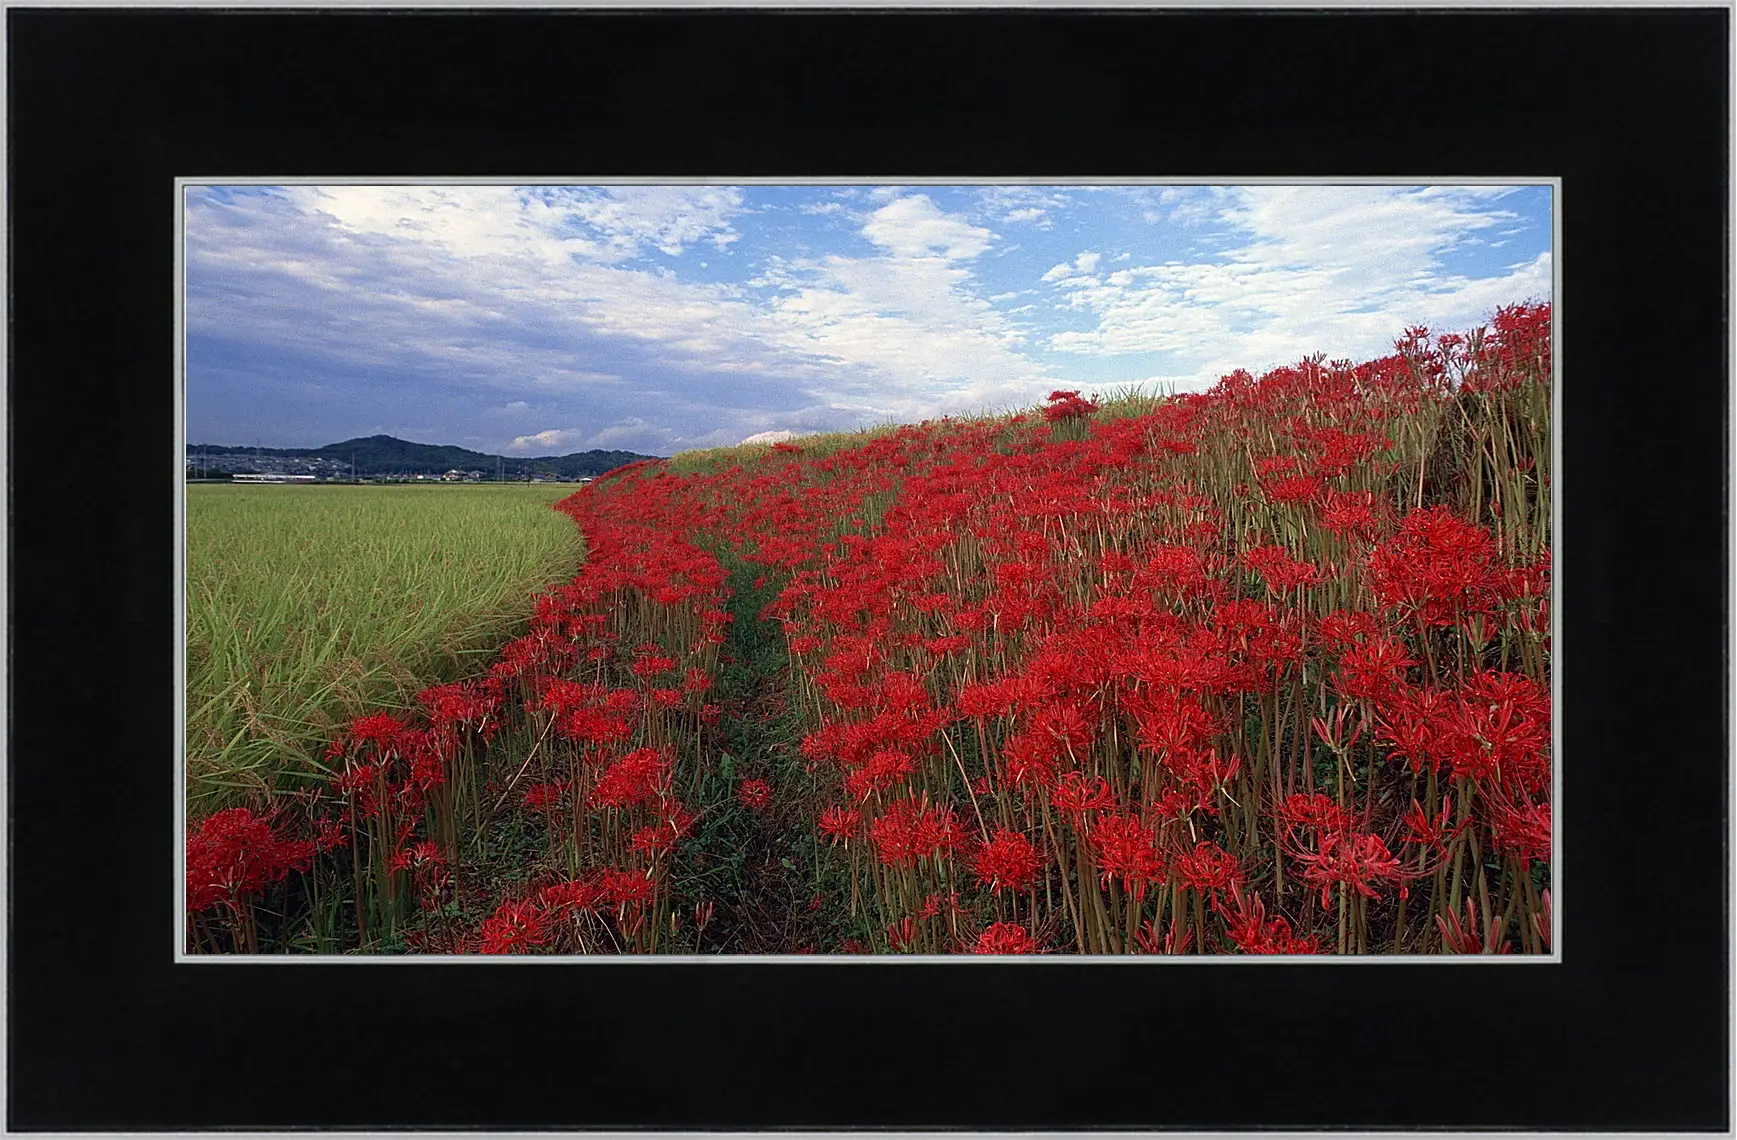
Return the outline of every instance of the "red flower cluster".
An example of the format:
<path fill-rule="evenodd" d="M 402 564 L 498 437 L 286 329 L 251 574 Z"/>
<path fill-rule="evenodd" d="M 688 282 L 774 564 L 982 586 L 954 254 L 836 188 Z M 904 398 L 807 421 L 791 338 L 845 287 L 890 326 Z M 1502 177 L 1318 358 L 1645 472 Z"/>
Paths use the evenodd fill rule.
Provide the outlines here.
<path fill-rule="evenodd" d="M 1047 398 L 1047 402 L 1043 410 L 1045 419 L 1052 423 L 1084 418 L 1097 411 L 1099 406 L 1095 403 L 1081 397 L 1078 390 L 1053 391 Z"/>
<path fill-rule="evenodd" d="M 237 911 L 253 897 L 294 871 L 307 870 L 316 852 L 315 841 L 290 839 L 279 832 L 270 820 L 255 815 L 247 808 L 231 808 L 208 817 L 186 837 L 187 909 L 196 913 L 221 904 Z"/>
<path fill-rule="evenodd" d="M 973 868 L 979 881 L 985 886 L 998 890 L 1021 891 L 1031 886 L 1042 864 L 1030 841 L 1020 833 L 1002 828 L 978 852 L 973 862 Z"/>

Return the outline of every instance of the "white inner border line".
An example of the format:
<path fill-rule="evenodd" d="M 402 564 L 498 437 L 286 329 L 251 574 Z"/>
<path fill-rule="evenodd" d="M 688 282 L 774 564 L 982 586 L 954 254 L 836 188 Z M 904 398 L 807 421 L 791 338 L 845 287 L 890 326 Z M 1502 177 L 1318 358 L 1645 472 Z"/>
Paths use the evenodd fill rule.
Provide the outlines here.
<path fill-rule="evenodd" d="M 176 177 L 175 182 L 175 373 L 176 517 L 175 680 L 176 770 L 174 961 L 178 964 L 371 964 L 591 965 L 742 964 L 872 965 L 1015 963 L 1035 965 L 1119 965 L 1124 966 L 1282 964 L 1295 967 L 1373 965 L 1550 965 L 1562 962 L 1562 813 L 1560 617 L 1561 545 L 1561 406 L 1562 178 L 1553 176 L 1357 177 L 1200 177 L 1135 178 L 1126 176 L 994 177 L 882 176 L 820 177 L 639 176 L 621 177 L 532 176 L 519 178 L 495 176 L 420 178 L 334 175 L 283 177 Z M 1066 954 L 1004 955 L 659 955 L 190 955 L 186 953 L 185 844 L 186 824 L 185 717 L 186 682 L 185 267 L 186 190 L 200 186 L 473 186 L 744 185 L 801 186 L 915 186 L 919 185 L 1100 186 L 1550 186 L 1552 350 L 1550 431 L 1552 516 L 1551 552 L 1552 834 L 1551 865 L 1552 952 L 1547 955 L 1092 955 Z M 1290 7 L 1323 7 L 1294 1 Z"/>

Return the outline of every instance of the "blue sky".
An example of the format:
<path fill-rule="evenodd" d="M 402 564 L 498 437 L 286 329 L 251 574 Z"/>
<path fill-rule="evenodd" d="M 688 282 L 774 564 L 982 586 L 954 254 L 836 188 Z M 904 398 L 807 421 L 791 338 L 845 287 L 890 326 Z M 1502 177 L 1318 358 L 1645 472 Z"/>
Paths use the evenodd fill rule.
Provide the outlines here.
<path fill-rule="evenodd" d="M 661 455 L 752 438 L 1030 406 L 1056 387 L 1108 392 L 1134 385 L 1194 391 L 1237 367 L 1257 372 L 1321 352 L 1334 359 L 1380 356 L 1410 324 L 1452 332 L 1483 322 L 1498 305 L 1551 298 L 1550 187 L 1460 186 L 686 185 L 642 186 L 212 186 L 186 188 L 186 428 L 189 442 L 312 447 L 372 433 L 527 457 L 609 447 Z"/>

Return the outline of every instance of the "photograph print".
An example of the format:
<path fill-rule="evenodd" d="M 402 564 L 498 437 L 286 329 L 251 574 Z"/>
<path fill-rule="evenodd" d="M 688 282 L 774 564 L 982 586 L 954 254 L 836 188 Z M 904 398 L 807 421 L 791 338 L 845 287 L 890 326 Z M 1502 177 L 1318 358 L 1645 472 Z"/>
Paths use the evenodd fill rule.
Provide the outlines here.
<path fill-rule="evenodd" d="M 182 955 L 187 959 L 751 958 L 982 961 L 1556 960 L 1552 601 L 1555 238 L 1559 183 L 1518 179 L 1476 181 L 586 183 L 191 181 L 181 183 L 183 558 Z"/>

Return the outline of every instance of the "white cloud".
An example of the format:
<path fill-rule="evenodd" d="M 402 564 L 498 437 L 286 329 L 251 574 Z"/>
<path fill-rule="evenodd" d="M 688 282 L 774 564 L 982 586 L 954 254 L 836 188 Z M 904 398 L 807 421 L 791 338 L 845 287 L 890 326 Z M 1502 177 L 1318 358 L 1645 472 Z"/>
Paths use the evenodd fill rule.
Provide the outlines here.
<path fill-rule="evenodd" d="M 532 434 L 515 437 L 507 449 L 508 453 L 524 455 L 556 455 L 591 450 L 626 450 L 652 454 L 667 454 L 674 450 L 679 438 L 676 432 L 664 426 L 655 425 L 638 416 L 630 416 L 596 430 L 577 427 L 550 429 Z"/>
<path fill-rule="evenodd" d="M 349 233 L 406 239 L 439 246 L 457 257 L 535 259 L 558 265 L 573 257 L 614 263 L 637 256 L 647 246 L 674 256 L 702 240 L 721 248 L 738 238 L 728 219 L 742 208 L 739 188 L 696 186 L 544 187 L 524 189 L 507 186 L 299 186 L 284 190 L 290 200 L 327 215 Z"/>
<path fill-rule="evenodd" d="M 799 433 L 786 429 L 780 429 L 755 433 L 740 440 L 740 444 L 767 444 L 788 441 L 797 437 Z"/>
<path fill-rule="evenodd" d="M 1470 327 L 1500 304 L 1550 294 L 1549 254 L 1495 277 L 1473 279 L 1443 273 L 1442 255 L 1476 234 L 1512 219 L 1492 206 L 1494 194 L 1461 195 L 1446 187 L 1423 192 L 1400 187 L 1318 188 L 1263 186 L 1227 189 L 1211 196 L 1217 219 L 1239 239 L 1216 260 L 1129 266 L 1102 282 L 1084 275 L 1081 259 L 1045 274 L 1067 306 L 1096 316 L 1095 328 L 1054 334 L 1049 344 L 1060 351 L 1103 356 L 1167 351 L 1177 364 L 1198 366 L 1197 379 L 1244 367 L 1254 370 L 1294 362 L 1319 350 L 1334 358 L 1365 358 L 1385 353 L 1404 326 L 1421 322 L 1444 328 Z"/>
<path fill-rule="evenodd" d="M 877 418 L 905 418 L 975 409 L 990 399 L 1033 398 L 1047 371 L 1020 353 L 1027 336 L 1024 329 L 977 294 L 971 271 L 936 258 L 830 256 L 817 261 L 775 261 L 756 283 L 779 291 L 769 302 L 781 345 L 846 367 L 834 371 L 825 388 L 830 398 L 844 397 Z"/>
<path fill-rule="evenodd" d="M 876 245 L 899 257 L 918 258 L 937 257 L 947 260 L 970 260 L 984 252 L 995 237 L 989 230 L 974 226 L 960 216 L 947 214 L 925 195 L 920 194 L 895 200 L 870 214 L 862 229 L 863 235 Z"/>
<path fill-rule="evenodd" d="M 635 415 L 610 425 L 591 436 L 584 445 L 588 449 L 627 450 L 653 454 L 667 454 L 675 450 L 679 438 L 676 432 L 665 426 L 655 425 Z"/>
<path fill-rule="evenodd" d="M 588 434 L 579 428 L 551 429 L 528 435 L 522 435 L 515 438 L 509 447 L 509 451 L 525 454 L 535 452 L 539 454 L 569 453 L 580 448 L 581 442 Z"/>
<path fill-rule="evenodd" d="M 1060 188 L 1022 185 L 975 187 L 982 217 L 1010 224 L 1030 225 L 1043 232 L 1054 228 L 1054 212 L 1067 210 L 1074 202 L 1073 194 Z"/>
<path fill-rule="evenodd" d="M 649 245 L 673 257 L 702 240 L 722 249 L 739 238 L 727 220 L 743 207 L 742 190 L 727 186 L 642 186 L 634 187 L 588 188 L 551 195 L 550 209 L 563 210 L 606 235 L 614 242 Z"/>

